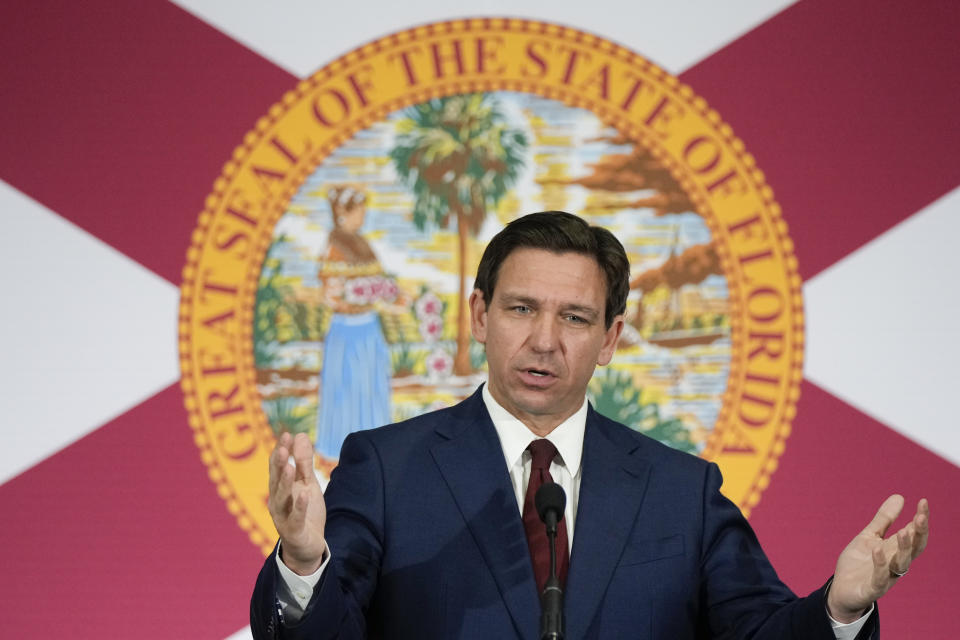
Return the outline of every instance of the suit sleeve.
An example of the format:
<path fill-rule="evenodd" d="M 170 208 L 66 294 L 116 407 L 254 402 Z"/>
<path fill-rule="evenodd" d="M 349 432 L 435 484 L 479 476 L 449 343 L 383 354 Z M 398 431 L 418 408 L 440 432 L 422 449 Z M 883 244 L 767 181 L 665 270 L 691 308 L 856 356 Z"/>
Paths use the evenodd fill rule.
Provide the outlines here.
<path fill-rule="evenodd" d="M 704 534 L 701 550 L 702 589 L 701 598 L 707 612 L 705 624 L 710 638 L 742 638 L 754 640 L 836 640 L 826 613 L 826 593 L 830 582 L 804 598 L 798 598 L 781 582 L 762 549 L 753 531 L 737 507 L 719 492 L 723 479 L 717 466 L 711 462 L 707 470 L 704 495 Z M 876 608 L 856 640 L 876 639 L 879 626 Z"/>
<path fill-rule="evenodd" d="M 344 441 L 339 462 L 325 493 L 327 516 L 325 535 L 332 557 L 302 617 L 295 624 L 283 620 L 280 612 L 279 599 L 285 596 L 282 581 L 272 555 L 268 557 L 258 577 L 251 601 L 251 630 L 255 639 L 288 640 L 362 639 L 366 637 L 366 615 L 377 587 L 383 550 L 384 522 L 384 492 L 382 468 L 377 452 L 363 432 L 350 434 Z"/>

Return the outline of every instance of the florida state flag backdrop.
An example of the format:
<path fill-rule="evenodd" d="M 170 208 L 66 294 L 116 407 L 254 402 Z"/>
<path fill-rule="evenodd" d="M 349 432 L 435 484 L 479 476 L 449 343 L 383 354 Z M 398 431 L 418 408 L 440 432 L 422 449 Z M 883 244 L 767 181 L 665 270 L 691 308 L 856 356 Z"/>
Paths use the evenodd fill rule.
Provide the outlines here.
<path fill-rule="evenodd" d="M 955 399 L 958 376 L 960 189 L 959 4 L 950 1 L 598 2 L 543 5 L 519 0 L 474 5 L 207 1 L 88 2 L 9 2 L 0 7 L 0 248 L 4 271 L 0 478 L 4 579 L 0 585 L 0 637 L 246 638 L 248 600 L 256 573 L 276 537 L 265 506 L 267 457 L 278 431 L 306 431 L 316 443 L 315 472 L 326 482 L 345 434 L 447 405 L 468 395 L 485 378 L 485 353 L 470 337 L 465 303 L 483 244 L 510 220 L 529 211 L 565 208 L 613 230 L 629 252 L 632 268 L 626 327 L 612 364 L 596 374 L 588 391 L 596 409 L 660 440 L 721 465 L 727 495 L 745 511 L 785 582 L 805 594 L 830 576 L 837 554 L 891 492 L 931 499 L 933 535 L 926 554 L 881 604 L 885 634 L 898 638 L 953 638 L 960 516 L 960 441 Z"/>

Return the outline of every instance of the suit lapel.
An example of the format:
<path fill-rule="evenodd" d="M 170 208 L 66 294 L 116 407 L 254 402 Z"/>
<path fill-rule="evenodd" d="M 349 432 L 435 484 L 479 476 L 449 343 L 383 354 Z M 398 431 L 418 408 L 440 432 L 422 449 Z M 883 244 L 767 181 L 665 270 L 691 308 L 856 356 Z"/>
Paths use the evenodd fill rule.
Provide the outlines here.
<path fill-rule="evenodd" d="M 459 406 L 458 419 L 438 427 L 437 432 L 444 439 L 431 448 L 432 455 L 454 498 L 475 541 L 492 574 L 520 637 L 532 640 L 536 638 L 540 608 L 525 533 L 499 440 L 479 391 Z"/>
<path fill-rule="evenodd" d="M 588 414 L 584 442 L 583 467 L 572 553 L 565 598 L 567 638 L 584 638 L 589 625 L 594 617 L 632 530 L 646 490 L 649 477 L 649 466 L 641 457 L 630 455 L 638 445 L 635 440 L 625 438 L 620 442 L 613 441 L 613 433 L 591 407 Z"/>

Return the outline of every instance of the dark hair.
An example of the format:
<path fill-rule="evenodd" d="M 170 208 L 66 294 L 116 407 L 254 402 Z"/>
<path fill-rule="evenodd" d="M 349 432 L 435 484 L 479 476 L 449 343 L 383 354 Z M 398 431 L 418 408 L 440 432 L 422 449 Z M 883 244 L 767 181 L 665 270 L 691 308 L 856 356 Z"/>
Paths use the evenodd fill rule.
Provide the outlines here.
<path fill-rule="evenodd" d="M 606 285 L 606 296 L 604 320 L 606 328 L 610 327 L 615 316 L 625 312 L 627 295 L 629 291 L 629 263 L 622 245 L 609 230 L 592 225 L 575 215 L 561 211 L 546 211 L 526 215 L 512 221 L 489 242 L 480 261 L 475 281 L 475 288 L 481 290 L 485 305 L 490 305 L 501 265 L 514 249 L 525 248 L 541 249 L 557 253 L 573 252 L 593 257 L 604 274 Z"/>

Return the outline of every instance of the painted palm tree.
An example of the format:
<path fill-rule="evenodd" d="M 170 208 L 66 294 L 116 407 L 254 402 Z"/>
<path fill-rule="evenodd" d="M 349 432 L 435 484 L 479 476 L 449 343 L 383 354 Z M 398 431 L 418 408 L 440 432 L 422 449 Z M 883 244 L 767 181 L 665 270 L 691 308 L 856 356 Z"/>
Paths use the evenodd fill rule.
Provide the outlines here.
<path fill-rule="evenodd" d="M 454 362 L 454 374 L 465 375 L 472 371 L 469 355 L 469 326 L 466 288 L 468 239 L 477 234 L 489 210 L 494 208 L 516 181 L 527 146 L 526 136 L 519 130 L 511 129 L 493 96 L 478 93 L 457 95 L 430 100 L 407 109 L 403 120 L 399 122 L 396 143 L 390 154 L 400 178 L 412 189 L 415 198 L 413 221 L 420 231 L 432 225 L 445 230 L 455 221 L 458 234 L 459 284 L 457 307 L 457 350 Z"/>

